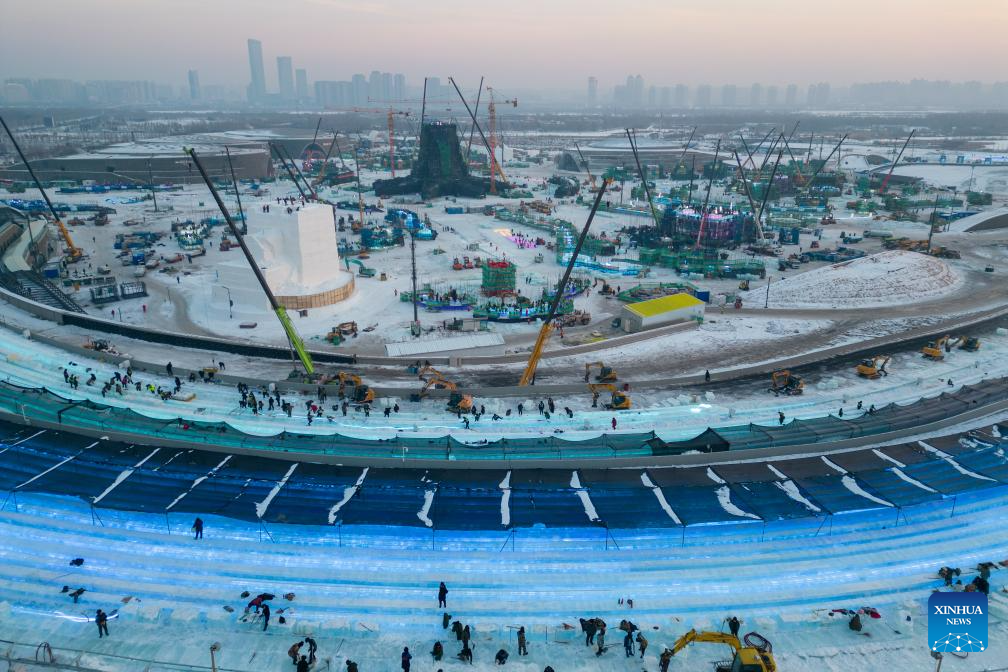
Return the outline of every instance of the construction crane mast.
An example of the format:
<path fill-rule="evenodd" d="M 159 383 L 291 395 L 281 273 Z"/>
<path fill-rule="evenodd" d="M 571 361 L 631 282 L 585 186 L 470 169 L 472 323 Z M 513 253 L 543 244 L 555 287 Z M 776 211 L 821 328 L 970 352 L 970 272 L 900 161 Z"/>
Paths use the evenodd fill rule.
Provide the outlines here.
<path fill-rule="evenodd" d="M 498 138 L 496 128 L 496 102 L 494 96 L 494 88 L 487 86 L 486 89 L 490 97 L 488 105 L 488 124 L 489 140 L 490 162 L 490 194 L 496 194 L 496 172 L 500 170 L 500 166 L 496 158 L 496 150 L 498 143 Z M 517 99 L 502 100 L 501 102 L 505 104 L 510 104 L 514 107 L 517 107 Z M 501 170 L 501 176 L 503 179 L 503 173 Z"/>
<path fill-rule="evenodd" d="M 59 229 L 61 235 L 67 247 L 66 255 L 68 262 L 74 263 L 80 261 L 83 256 L 83 251 L 75 245 L 66 226 L 55 210 L 50 199 L 10 129 L 2 117 L 0 117 L 0 123 L 3 127 L 34 182 L 41 193 L 45 202 Z"/>
<path fill-rule="evenodd" d="M 271 307 L 280 322 L 289 342 L 292 352 L 296 354 L 308 376 L 314 375 L 314 364 L 301 338 L 294 327 L 284 306 L 280 305 L 268 284 L 246 243 L 243 236 L 233 220 L 214 185 L 194 150 L 190 148 L 186 150 L 209 189 L 231 232 L 235 237 L 249 264 L 256 278 L 267 297 Z"/>
<path fill-rule="evenodd" d="M 916 130 L 912 129 L 907 139 L 902 146 L 887 174 L 879 188 L 879 195 L 883 195 L 886 191 L 889 182 L 892 176 L 894 170 Z"/>
<path fill-rule="evenodd" d="M 553 329 L 553 322 L 558 308 L 563 298 L 563 294 L 578 257 L 580 251 L 587 237 L 591 224 L 612 179 L 606 178 L 597 194 L 583 229 L 579 237 L 563 275 L 558 285 L 548 313 L 544 319 L 535 344 L 525 369 L 519 382 L 519 386 L 526 386 L 533 382 L 538 364 Z"/>
<path fill-rule="evenodd" d="M 411 112 L 407 110 L 398 110 L 391 107 L 387 108 L 353 108 L 352 111 L 362 113 L 387 113 L 388 140 L 389 150 L 389 165 L 391 173 L 391 177 L 395 178 L 395 116 L 407 117 L 411 116 Z"/>

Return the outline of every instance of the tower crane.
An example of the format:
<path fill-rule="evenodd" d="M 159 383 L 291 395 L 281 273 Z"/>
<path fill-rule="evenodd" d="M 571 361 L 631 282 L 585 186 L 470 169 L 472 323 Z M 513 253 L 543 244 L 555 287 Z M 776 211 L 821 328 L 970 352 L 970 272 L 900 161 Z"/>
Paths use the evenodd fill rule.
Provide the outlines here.
<path fill-rule="evenodd" d="M 486 89 L 490 97 L 488 105 L 488 125 L 490 161 L 490 184 L 489 193 L 496 194 L 496 174 L 499 170 L 502 179 L 505 179 L 495 154 L 498 143 L 498 139 L 496 129 L 496 103 L 494 95 L 494 89 L 488 85 Z M 499 102 L 508 106 L 517 107 L 518 103 L 517 99 L 507 99 Z"/>
<path fill-rule="evenodd" d="M 596 181 L 594 176 L 591 171 L 588 163 L 580 149 L 577 143 L 575 142 L 575 147 L 578 153 L 581 160 L 581 163 L 588 175 L 592 192 L 597 191 Z"/>
<path fill-rule="evenodd" d="M 389 154 L 389 164 L 392 178 L 395 178 L 395 159 L 394 128 L 394 120 L 395 116 L 409 117 L 412 113 L 407 110 L 397 110 L 390 107 L 386 109 L 380 108 L 353 108 L 352 111 L 362 113 L 387 113 Z"/>
<path fill-rule="evenodd" d="M 884 195 L 895 168 L 914 134 L 916 129 L 912 129 L 907 139 L 901 148 L 887 174 L 880 186 L 879 191 L 879 195 Z"/>
<path fill-rule="evenodd" d="M 34 182 L 41 193 L 67 247 L 66 253 L 67 261 L 73 263 L 80 261 L 83 256 L 83 251 L 75 245 L 66 226 L 55 210 L 50 199 L 7 124 L 0 116 L 0 123 L 3 127 Z"/>

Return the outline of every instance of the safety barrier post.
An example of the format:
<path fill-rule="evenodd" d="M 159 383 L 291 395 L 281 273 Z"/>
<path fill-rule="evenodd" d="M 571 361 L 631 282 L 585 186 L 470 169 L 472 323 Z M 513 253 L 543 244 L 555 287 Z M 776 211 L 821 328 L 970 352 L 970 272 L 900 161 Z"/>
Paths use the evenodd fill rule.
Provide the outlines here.
<path fill-rule="evenodd" d="M 951 511 L 950 517 L 954 517 L 955 516 L 955 512 L 957 501 L 958 495 L 955 495 L 953 499 L 953 503 Z"/>

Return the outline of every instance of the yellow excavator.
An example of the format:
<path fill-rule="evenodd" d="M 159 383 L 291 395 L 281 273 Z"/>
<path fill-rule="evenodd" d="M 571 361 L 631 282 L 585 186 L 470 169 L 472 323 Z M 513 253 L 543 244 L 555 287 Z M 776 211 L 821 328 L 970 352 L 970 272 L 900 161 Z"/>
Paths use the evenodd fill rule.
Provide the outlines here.
<path fill-rule="evenodd" d="M 446 409 L 450 412 L 457 413 L 467 413 L 473 410 L 474 405 L 474 401 L 471 395 L 460 393 L 457 388 L 456 384 L 443 378 L 439 375 L 434 375 L 427 379 L 420 393 L 420 398 L 424 398 L 431 389 L 448 389 L 451 393 Z"/>
<path fill-rule="evenodd" d="M 611 393 L 610 402 L 604 405 L 606 409 L 613 410 L 626 410 L 631 408 L 631 400 L 628 394 L 621 391 L 614 385 L 610 383 L 589 383 L 588 386 L 593 395 L 593 406 L 597 406 L 597 402 L 600 391 L 607 391 Z"/>
<path fill-rule="evenodd" d="M 741 643 L 737 637 L 727 633 L 708 631 L 698 632 L 692 629 L 676 641 L 671 650 L 674 655 L 693 642 L 717 643 L 728 645 L 732 650 L 733 656 L 732 661 L 725 661 L 716 663 L 714 668 L 715 672 L 776 672 L 777 669 L 770 642 L 757 633 L 750 633 L 745 636 L 745 644 Z M 754 644 L 749 644 L 751 638 Z"/>
<path fill-rule="evenodd" d="M 596 382 L 603 383 L 609 383 L 616 382 L 617 378 L 617 374 L 615 369 L 606 365 L 600 361 L 585 364 L 585 383 L 590 382 L 590 372 L 593 367 L 599 367 L 599 373 L 595 378 Z"/>
<path fill-rule="evenodd" d="M 338 392 L 341 397 L 346 395 L 346 389 L 347 383 L 353 387 L 352 395 L 350 396 L 352 403 L 363 404 L 368 404 L 373 402 L 375 397 L 374 392 L 368 385 L 362 383 L 362 379 L 358 375 L 340 371 L 336 377 L 339 382 Z"/>
<path fill-rule="evenodd" d="M 885 368 L 892 356 L 884 355 L 877 355 L 871 358 L 863 360 L 856 368 L 856 371 L 859 376 L 870 379 L 876 379 L 888 375 Z"/>
<path fill-rule="evenodd" d="M 435 368 L 429 365 L 426 365 L 418 370 L 418 378 L 426 383 L 432 378 L 436 378 L 444 380 L 443 374 Z"/>
<path fill-rule="evenodd" d="M 944 359 L 946 348 L 946 343 L 950 340 L 950 335 L 945 335 L 938 339 L 930 342 L 922 348 L 921 352 L 924 357 L 933 361 L 940 361 Z"/>
<path fill-rule="evenodd" d="M 801 378 L 793 374 L 788 370 L 781 370 L 773 373 L 772 376 L 771 387 L 768 389 L 776 395 L 784 394 L 790 396 L 802 395 L 804 388 L 804 383 Z"/>

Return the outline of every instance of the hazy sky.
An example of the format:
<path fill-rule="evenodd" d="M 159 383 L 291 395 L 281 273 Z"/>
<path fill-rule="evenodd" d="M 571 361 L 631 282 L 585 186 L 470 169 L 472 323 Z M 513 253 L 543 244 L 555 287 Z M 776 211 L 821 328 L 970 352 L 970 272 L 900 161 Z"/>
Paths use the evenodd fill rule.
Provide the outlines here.
<path fill-rule="evenodd" d="M 602 92 L 631 73 L 643 75 L 647 84 L 804 83 L 824 80 L 835 84 L 913 78 L 994 81 L 1008 79 L 1004 42 L 1008 29 L 1007 0 L 763 0 L 383 0 L 4 0 L 0 15 L 0 78 L 15 76 L 85 79 L 150 79 L 182 85 L 189 67 L 199 70 L 202 83 L 245 86 L 249 80 L 246 39 L 253 36 L 263 42 L 268 87 L 276 88 L 276 55 L 292 55 L 296 67 L 306 67 L 310 79 L 347 79 L 353 72 L 402 71 L 414 85 L 425 75 L 454 76 L 470 89 L 482 74 L 503 91 L 533 88 L 583 89 L 588 75 L 598 76 Z"/>

